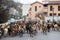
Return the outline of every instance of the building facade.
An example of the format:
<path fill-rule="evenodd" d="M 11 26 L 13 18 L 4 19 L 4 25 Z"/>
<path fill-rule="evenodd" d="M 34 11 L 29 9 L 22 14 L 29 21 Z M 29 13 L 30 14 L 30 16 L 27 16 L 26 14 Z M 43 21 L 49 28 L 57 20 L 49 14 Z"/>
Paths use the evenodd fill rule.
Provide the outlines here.
<path fill-rule="evenodd" d="M 49 3 L 43 5 L 44 7 L 44 11 L 45 15 L 50 16 L 54 16 L 52 15 L 56 16 L 60 16 L 60 1 L 49 1 Z"/>
<path fill-rule="evenodd" d="M 31 5 L 31 6 L 29 10 L 29 18 L 34 19 L 36 19 L 36 15 L 38 15 L 38 14 L 43 12 L 43 4 L 37 1 L 35 2 L 29 5 Z"/>
<path fill-rule="evenodd" d="M 41 13 L 45 16 L 60 16 L 60 1 L 54 1 L 56 0 L 53 1 L 49 0 L 51 1 L 46 0 L 49 1 L 44 3 L 43 1 L 42 3 L 37 1 L 29 5 L 31 5 L 31 6 L 29 10 L 29 15 L 28 13 L 29 16 L 28 17 L 32 19 L 36 19 L 36 15 L 40 13 Z"/>

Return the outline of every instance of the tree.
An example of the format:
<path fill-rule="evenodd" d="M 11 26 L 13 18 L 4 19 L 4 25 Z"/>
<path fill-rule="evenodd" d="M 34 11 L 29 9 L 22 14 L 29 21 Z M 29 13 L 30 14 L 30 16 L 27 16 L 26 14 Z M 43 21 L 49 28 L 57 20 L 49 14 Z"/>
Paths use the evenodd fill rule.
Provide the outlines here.
<path fill-rule="evenodd" d="M 6 9 L 1 12 L 0 13 L 0 23 L 4 23 L 8 21 L 9 17 L 8 9 Z"/>
<path fill-rule="evenodd" d="M 10 16 L 9 14 L 9 10 L 12 5 L 8 3 L 12 0 L 8 1 L 10 0 L 0 0 L 0 23 L 4 23 L 7 22 Z"/>
<path fill-rule="evenodd" d="M 16 9 L 17 9 L 17 6 L 21 4 L 19 3 L 17 3 L 12 0 L 0 0 L 0 23 L 4 23 L 8 21 L 9 17 L 10 19 L 9 9 L 12 7 Z"/>

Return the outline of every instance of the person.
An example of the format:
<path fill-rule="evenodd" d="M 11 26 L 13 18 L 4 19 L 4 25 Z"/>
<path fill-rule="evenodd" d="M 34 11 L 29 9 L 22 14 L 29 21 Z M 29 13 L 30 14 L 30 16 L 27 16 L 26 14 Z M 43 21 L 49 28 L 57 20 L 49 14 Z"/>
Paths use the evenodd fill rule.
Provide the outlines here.
<path fill-rule="evenodd" d="M 33 29 L 30 30 L 32 30 L 34 35 L 36 35 L 37 31 L 37 28 L 35 24 L 33 24 L 31 28 Z"/>
<path fill-rule="evenodd" d="M 52 30 L 54 30 L 54 23 L 51 23 Z"/>
<path fill-rule="evenodd" d="M 8 35 L 10 36 L 11 35 L 10 32 L 11 32 L 11 28 L 8 28 Z"/>
<path fill-rule="evenodd" d="M 47 29 L 49 33 L 50 31 L 51 25 L 49 21 L 47 23 Z"/>
<path fill-rule="evenodd" d="M 20 37 L 22 37 L 24 32 L 24 29 L 22 25 L 19 32 Z"/>
<path fill-rule="evenodd" d="M 33 30 L 31 26 L 29 29 L 29 30 L 30 37 L 34 37 L 33 36 L 32 33 L 33 35 Z"/>
<path fill-rule="evenodd" d="M 29 21 L 28 23 L 27 21 L 26 28 L 28 34 L 31 26 L 31 22 Z"/>

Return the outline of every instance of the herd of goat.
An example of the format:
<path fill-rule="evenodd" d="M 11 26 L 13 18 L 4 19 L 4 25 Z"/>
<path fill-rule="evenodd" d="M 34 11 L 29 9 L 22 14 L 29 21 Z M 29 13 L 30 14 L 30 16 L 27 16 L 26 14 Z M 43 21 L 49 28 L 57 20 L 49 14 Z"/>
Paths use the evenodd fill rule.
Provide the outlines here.
<path fill-rule="evenodd" d="M 27 33 L 31 36 L 29 37 L 32 37 L 38 33 L 38 30 L 40 30 L 44 33 L 47 34 L 47 32 L 50 32 L 51 28 L 53 30 L 60 31 L 60 21 L 57 22 L 57 21 L 52 22 L 48 20 L 45 24 L 44 21 L 42 24 L 39 20 L 38 22 L 36 21 L 21 21 L 13 22 L 9 24 L 5 25 L 7 24 L 3 25 L 0 25 L 0 38 L 4 37 L 11 36 L 11 37 L 19 35 L 21 38 L 23 35 L 23 34 Z"/>

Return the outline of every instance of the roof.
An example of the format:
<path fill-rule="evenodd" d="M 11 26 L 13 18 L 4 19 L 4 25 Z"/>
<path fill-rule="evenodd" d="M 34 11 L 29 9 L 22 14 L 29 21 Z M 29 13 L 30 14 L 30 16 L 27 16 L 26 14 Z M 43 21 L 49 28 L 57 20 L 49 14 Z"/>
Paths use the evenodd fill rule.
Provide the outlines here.
<path fill-rule="evenodd" d="M 36 3 L 42 4 L 44 4 L 38 1 L 36 1 L 31 4 L 32 5 Z"/>
<path fill-rule="evenodd" d="M 60 1 L 49 1 L 47 4 L 51 5 L 52 3 L 52 5 L 55 4 L 60 4 Z"/>

